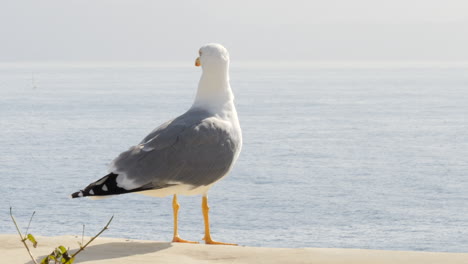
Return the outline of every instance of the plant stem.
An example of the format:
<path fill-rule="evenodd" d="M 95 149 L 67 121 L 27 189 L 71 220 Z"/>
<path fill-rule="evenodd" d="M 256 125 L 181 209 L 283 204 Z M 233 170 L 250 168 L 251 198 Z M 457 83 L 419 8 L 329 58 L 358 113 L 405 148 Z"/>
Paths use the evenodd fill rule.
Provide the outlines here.
<path fill-rule="evenodd" d="M 29 228 L 33 218 L 35 214 L 35 212 L 34 210 L 32 214 L 26 230 L 26 235 L 28 235 Z"/>
<path fill-rule="evenodd" d="M 83 223 L 82 237 L 82 241 L 80 247 L 83 245 L 84 241 L 85 226 Z"/>
<path fill-rule="evenodd" d="M 113 219 L 114 216 L 112 216 L 108 222 L 100 232 L 98 233 L 87 242 L 84 246 L 80 246 L 80 249 L 71 256 L 71 258 L 73 258 L 82 251 L 95 239 L 100 235 L 106 230 L 108 229 L 108 227 Z"/>
<path fill-rule="evenodd" d="M 10 215 L 14 223 L 18 233 L 21 239 L 22 244 L 23 243 L 27 250 L 32 260 L 35 264 L 38 264 L 36 260 L 34 258 L 31 252 L 30 251 L 29 247 L 27 245 L 26 240 L 22 235 L 20 230 L 14 217 L 12 213 L 12 207 L 10 207 Z"/>

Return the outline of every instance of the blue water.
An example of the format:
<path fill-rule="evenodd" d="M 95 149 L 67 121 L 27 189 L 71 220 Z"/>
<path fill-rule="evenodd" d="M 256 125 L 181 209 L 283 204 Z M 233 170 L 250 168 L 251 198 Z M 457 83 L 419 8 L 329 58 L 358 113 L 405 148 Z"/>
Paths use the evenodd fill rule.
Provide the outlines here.
<path fill-rule="evenodd" d="M 404 250 L 468 252 L 468 68 L 460 66 L 446 67 L 402 67 L 348 67 L 286 66 L 268 67 L 239 66 L 232 68 L 231 78 L 244 135 L 243 151 L 232 173 L 212 188 L 210 194 L 213 239 L 250 246 L 281 247 L 335 247 Z M 122 151 L 137 143 L 157 125 L 185 111 L 193 101 L 200 70 L 194 67 L 162 66 L 66 66 L 14 65 L 2 64 L 0 71 L 0 233 L 16 233 L 8 214 L 10 205 L 24 229 L 32 212 L 37 211 L 30 231 L 37 235 L 81 234 L 82 224 L 86 224 L 86 235 L 92 235 L 102 227 L 111 215 L 116 216 L 105 236 L 168 241 L 172 238 L 172 215 L 171 198 L 155 198 L 132 194 L 96 201 L 85 199 L 69 199 L 68 195 L 104 175 L 108 163 Z M 184 239 L 199 240 L 203 237 L 203 223 L 200 206 L 201 197 L 181 197 L 180 233 Z"/>

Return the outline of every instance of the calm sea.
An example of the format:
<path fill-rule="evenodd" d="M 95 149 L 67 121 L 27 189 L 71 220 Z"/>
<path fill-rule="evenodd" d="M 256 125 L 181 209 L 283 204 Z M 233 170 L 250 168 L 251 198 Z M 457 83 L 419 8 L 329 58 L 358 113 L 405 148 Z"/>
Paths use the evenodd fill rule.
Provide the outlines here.
<path fill-rule="evenodd" d="M 232 66 L 231 81 L 244 135 L 244 147 L 236 166 L 230 175 L 212 188 L 210 194 L 213 239 L 249 246 L 280 247 L 327 247 L 460 252 L 468 252 L 468 66 L 411 66 L 399 65 L 376 67 L 291 65 L 287 66 Z M 198 68 L 173 66 L 14 65 L 2 64 L 0 72 L 0 233 L 16 233 L 8 213 L 10 205 L 22 227 L 26 227 L 30 214 L 37 211 L 30 230 L 37 235 L 81 234 L 84 223 L 87 235 L 94 235 L 113 214 L 115 218 L 105 236 L 168 241 L 172 238 L 172 215 L 171 198 L 155 198 L 132 194 L 96 201 L 85 199 L 69 199 L 68 195 L 104 175 L 109 162 L 122 151 L 137 143 L 154 128 L 163 122 L 184 112 L 192 104 L 200 72 Z M 200 206 L 202 197 L 181 197 L 180 232 L 184 239 L 199 240 L 203 237 L 203 223 Z"/>

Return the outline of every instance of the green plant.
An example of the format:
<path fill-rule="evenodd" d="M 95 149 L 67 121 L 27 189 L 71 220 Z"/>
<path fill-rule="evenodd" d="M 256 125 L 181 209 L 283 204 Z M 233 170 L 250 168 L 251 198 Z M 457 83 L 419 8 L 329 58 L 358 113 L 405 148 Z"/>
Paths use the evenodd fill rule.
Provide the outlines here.
<path fill-rule="evenodd" d="M 99 236 L 106 230 L 107 230 L 114 216 L 112 216 L 107 223 L 101 230 L 101 231 L 94 236 L 85 244 L 78 242 L 80 248 L 75 253 L 71 254 L 68 249 L 61 245 L 57 247 L 47 256 L 41 260 L 40 264 L 48 264 L 52 261 L 56 264 L 60 263 L 63 264 L 71 264 L 75 261 L 75 257 L 81 252 L 94 240 Z M 12 209 L 10 206 L 10 215 L 20 237 L 23 244 L 32 260 L 35 264 L 39 264 L 36 260 L 32 254 L 30 249 L 28 246 L 27 241 L 31 242 L 33 247 L 36 248 L 38 244 L 37 240 L 32 234 L 28 233 L 31 222 L 35 212 L 33 212 L 28 225 L 25 236 L 23 236 L 12 213 Z M 83 228 L 83 235 L 84 233 L 84 226 Z"/>

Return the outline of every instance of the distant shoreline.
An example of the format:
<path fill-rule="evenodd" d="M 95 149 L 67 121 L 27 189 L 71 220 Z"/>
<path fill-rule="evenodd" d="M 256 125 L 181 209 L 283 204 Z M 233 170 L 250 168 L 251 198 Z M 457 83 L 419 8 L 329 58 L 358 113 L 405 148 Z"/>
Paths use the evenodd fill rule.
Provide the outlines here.
<path fill-rule="evenodd" d="M 393 61 L 382 61 L 378 60 L 372 61 L 308 61 L 282 61 L 261 60 L 257 61 L 232 61 L 231 68 L 260 67 L 272 68 L 293 67 L 328 68 L 439 68 L 468 67 L 468 61 L 403 61 L 399 60 Z M 194 68 L 193 61 L 185 61 L 6 61 L 0 62 L 0 68 L 46 67 L 81 67 L 85 68 L 92 67 L 115 67 L 119 68 L 134 67 L 146 67 L 150 68 L 154 67 L 158 68 L 185 67 Z"/>

